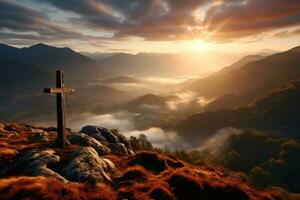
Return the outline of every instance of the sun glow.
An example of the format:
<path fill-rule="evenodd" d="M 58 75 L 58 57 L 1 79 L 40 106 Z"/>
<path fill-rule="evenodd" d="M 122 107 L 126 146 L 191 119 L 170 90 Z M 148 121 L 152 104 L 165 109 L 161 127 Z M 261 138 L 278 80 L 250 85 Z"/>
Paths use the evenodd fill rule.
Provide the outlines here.
<path fill-rule="evenodd" d="M 203 40 L 199 39 L 195 40 L 192 40 L 188 42 L 190 47 L 190 49 L 192 49 L 194 51 L 208 51 L 212 49 L 212 45 L 209 43 Z"/>

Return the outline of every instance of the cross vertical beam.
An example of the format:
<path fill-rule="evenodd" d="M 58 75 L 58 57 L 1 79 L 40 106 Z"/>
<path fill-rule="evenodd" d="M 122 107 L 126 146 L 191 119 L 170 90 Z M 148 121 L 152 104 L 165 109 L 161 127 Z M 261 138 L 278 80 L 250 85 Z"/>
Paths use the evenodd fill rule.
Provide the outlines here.
<path fill-rule="evenodd" d="M 64 148 L 66 145 L 65 125 L 65 103 L 64 92 L 60 92 L 62 93 L 57 93 L 56 97 L 57 109 L 57 144 L 62 148 Z M 64 88 L 64 80 L 63 73 L 60 69 L 59 71 L 56 71 L 56 88 Z"/>
<path fill-rule="evenodd" d="M 59 147 L 64 148 L 66 147 L 66 135 L 65 130 L 66 132 L 65 109 L 65 94 L 63 93 L 67 93 L 74 92 L 75 90 L 71 88 L 64 87 L 64 82 L 63 71 L 60 70 L 56 71 L 56 88 L 45 88 L 43 93 L 47 93 L 56 94 L 57 114 L 57 137 L 56 142 Z"/>

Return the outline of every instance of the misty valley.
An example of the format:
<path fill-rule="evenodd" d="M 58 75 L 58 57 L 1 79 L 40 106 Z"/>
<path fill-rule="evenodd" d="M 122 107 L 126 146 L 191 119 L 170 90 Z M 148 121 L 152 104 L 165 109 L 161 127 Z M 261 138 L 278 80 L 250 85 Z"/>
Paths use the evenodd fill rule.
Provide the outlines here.
<path fill-rule="evenodd" d="M 0 200 L 300 200 L 300 0 L 21 0 L 0 0 Z"/>
<path fill-rule="evenodd" d="M 77 89 L 75 93 L 66 95 L 67 127 L 79 132 L 84 125 L 93 125 L 118 131 L 136 143 L 135 148 L 169 152 L 190 163 L 208 162 L 238 172 L 245 173 L 246 179 L 257 188 L 264 189 L 274 185 L 296 193 L 300 192 L 299 173 L 300 159 L 299 125 L 300 75 L 299 61 L 300 53 L 299 47 L 283 52 L 261 52 L 236 59 L 232 58 L 232 64 L 216 68 L 214 72 L 205 72 L 204 56 L 197 60 L 197 65 L 204 67 L 197 72 L 193 70 L 195 63 L 182 66 L 183 60 L 182 55 L 146 54 L 117 54 L 105 55 L 105 58 L 85 53 L 78 53 L 68 48 L 60 48 L 39 44 L 26 48 L 16 48 L 2 44 L 0 48 L 0 60 L 2 72 L 0 100 L 0 119 L 8 121 L 18 121 L 40 127 L 55 127 L 55 98 L 42 93 L 42 88 L 55 84 L 54 73 L 58 66 L 65 72 L 65 84 Z M 222 56 L 216 53 L 215 57 L 222 60 Z"/>

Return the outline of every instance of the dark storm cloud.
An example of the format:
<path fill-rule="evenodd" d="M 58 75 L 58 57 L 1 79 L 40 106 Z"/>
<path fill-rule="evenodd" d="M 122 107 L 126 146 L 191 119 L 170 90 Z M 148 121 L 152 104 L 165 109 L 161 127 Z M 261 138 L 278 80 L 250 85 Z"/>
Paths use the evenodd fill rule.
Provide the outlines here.
<path fill-rule="evenodd" d="M 36 10 L 22 6 L 12 2 L 13 1 L 0 0 L 0 39 L 8 39 L 12 40 L 16 39 L 21 40 L 36 40 L 43 41 L 56 40 L 70 38 L 83 38 L 86 37 L 82 34 L 64 27 L 64 26 L 56 24 L 50 20 L 47 16 Z"/>
<path fill-rule="evenodd" d="M 196 25 L 197 21 L 192 13 L 210 0 L 129 0 L 92 0 L 88 1 L 78 0 L 67 0 L 63 1 L 59 0 L 44 0 L 42 1 L 47 2 L 58 8 L 78 14 L 81 18 L 75 18 L 71 19 L 73 23 L 84 25 L 91 27 L 113 31 L 115 31 L 115 37 L 138 36 L 151 40 L 156 39 L 162 40 L 171 39 L 175 39 L 187 33 L 187 27 Z"/>
<path fill-rule="evenodd" d="M 253 42 L 259 34 L 277 30 L 282 31 L 275 36 L 277 37 L 287 37 L 293 35 L 299 35 L 299 31 L 283 31 L 280 29 L 294 27 L 300 25 L 300 0 L 29 0 L 40 6 L 40 4 L 46 5 L 50 8 L 56 8 L 72 15 L 66 15 L 67 24 L 71 25 L 67 28 L 62 22 L 53 22 L 48 16 L 42 13 L 52 14 L 45 12 L 41 12 L 40 8 L 31 4 L 31 8 L 22 6 L 7 0 L 0 0 L 0 39 L 9 37 L 26 40 L 40 40 L 47 41 L 51 40 L 74 39 L 80 41 L 88 41 L 90 42 L 114 39 L 124 40 L 131 36 L 136 36 L 141 37 L 147 40 L 171 40 L 190 39 L 194 37 L 209 39 L 215 41 L 230 41 L 238 38 L 251 37 Z M 109 32 L 108 36 L 102 38 L 98 37 L 87 36 L 86 34 L 90 31 L 94 33 L 102 33 L 103 30 Z M 201 14 L 201 17 L 197 16 L 197 12 Z"/>
<path fill-rule="evenodd" d="M 212 7 L 207 12 L 204 20 L 204 24 L 209 32 L 215 32 L 214 39 L 233 39 L 258 34 L 264 32 L 300 25 L 300 0 L 243 0 L 225 1 Z"/>
<path fill-rule="evenodd" d="M 75 18 L 71 19 L 72 22 L 84 26 L 113 31 L 115 37 L 139 36 L 149 40 L 173 40 L 192 37 L 191 35 L 205 36 L 205 33 L 211 34 L 212 40 L 229 40 L 258 34 L 264 32 L 292 26 L 300 24 L 300 0 L 225 0 L 221 1 L 209 0 L 115 0 L 92 0 L 88 1 L 84 0 L 41 0 L 47 2 L 60 9 L 73 12 L 79 15 L 79 18 Z M 194 14 L 197 9 L 202 8 L 207 5 L 211 5 L 205 14 L 205 21 L 198 21 Z M 193 31 L 188 30 L 188 27 L 194 29 Z"/>

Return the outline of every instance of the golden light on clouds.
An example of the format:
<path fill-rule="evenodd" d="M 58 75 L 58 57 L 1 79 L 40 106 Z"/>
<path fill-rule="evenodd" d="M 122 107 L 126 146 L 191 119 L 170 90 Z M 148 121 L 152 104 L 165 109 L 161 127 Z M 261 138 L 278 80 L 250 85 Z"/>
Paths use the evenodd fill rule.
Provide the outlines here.
<path fill-rule="evenodd" d="M 193 40 L 187 41 L 188 46 L 190 46 L 190 48 L 189 49 L 193 51 L 209 51 L 213 49 L 212 45 L 208 42 L 204 40 L 200 39 L 197 39 Z"/>
<path fill-rule="evenodd" d="M 300 0 L 279 1 L 267 0 L 260 1 L 256 0 L 151 0 L 144 1 L 136 0 L 116 0 L 112 1 L 92 0 L 79 0 L 75 2 L 71 0 L 27 0 L 25 1 L 0 1 L 0 7 L 7 12 L 0 12 L 0 43 L 18 46 L 26 46 L 42 42 L 50 45 L 70 47 L 78 51 L 125 52 L 131 53 L 146 52 L 165 52 L 172 53 L 177 52 L 214 50 L 219 51 L 239 51 L 244 50 L 253 51 L 265 48 L 270 48 L 278 50 L 283 50 L 297 46 L 300 36 Z"/>

